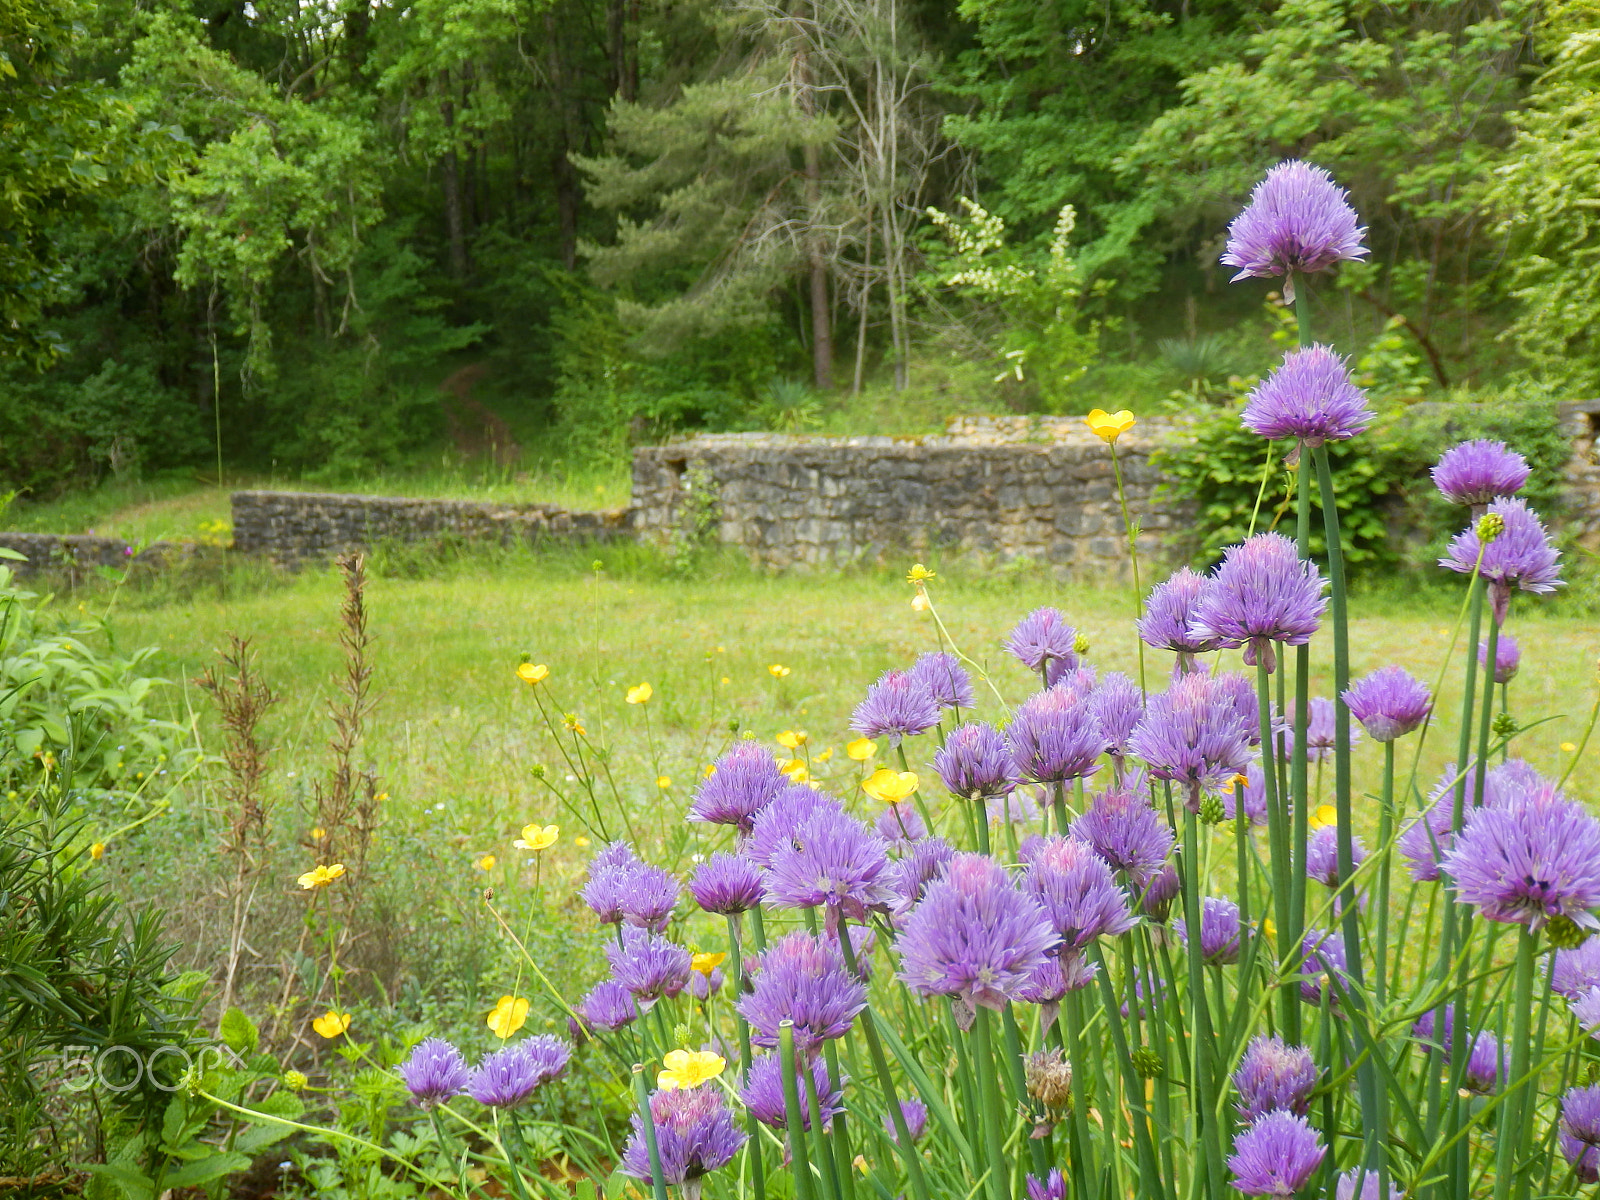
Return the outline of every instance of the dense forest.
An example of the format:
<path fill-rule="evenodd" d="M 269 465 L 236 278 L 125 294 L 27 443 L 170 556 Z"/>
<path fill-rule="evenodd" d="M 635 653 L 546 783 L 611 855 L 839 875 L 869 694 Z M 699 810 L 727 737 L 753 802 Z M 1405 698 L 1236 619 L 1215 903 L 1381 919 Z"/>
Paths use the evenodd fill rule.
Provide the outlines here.
<path fill-rule="evenodd" d="M 1298 155 L 1332 170 L 1367 223 L 1371 257 L 1322 283 L 1314 301 L 1322 335 L 1355 347 L 1365 381 L 1392 395 L 1576 394 L 1599 387 L 1600 3 L 1505 0 L 215 0 L 0 0 L 0 483 L 35 495 L 131 471 L 271 469 L 325 478 L 455 445 L 570 461 L 603 459 L 676 429 L 841 429 L 928 419 L 959 408 L 1037 411 L 1228 401 L 1263 367 L 1284 318 L 1263 282 L 1230 288 L 1218 258 L 1227 221 L 1268 165 Z"/>

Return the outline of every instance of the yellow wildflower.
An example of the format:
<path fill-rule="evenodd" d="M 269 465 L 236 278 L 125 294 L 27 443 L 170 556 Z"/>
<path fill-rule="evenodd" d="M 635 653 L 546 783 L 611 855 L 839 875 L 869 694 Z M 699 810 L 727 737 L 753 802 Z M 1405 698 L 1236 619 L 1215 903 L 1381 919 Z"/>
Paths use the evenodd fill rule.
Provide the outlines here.
<path fill-rule="evenodd" d="M 311 836 L 314 841 L 320 841 L 327 837 L 327 831 L 322 826 L 316 826 L 311 831 Z"/>
<path fill-rule="evenodd" d="M 90 846 L 90 856 L 92 860 L 99 861 L 103 858 L 106 848 L 104 843 L 96 841 Z"/>
<path fill-rule="evenodd" d="M 312 1024 L 314 1031 L 325 1039 L 333 1039 L 345 1033 L 351 1024 L 351 1014 L 330 1010 L 323 1015 L 313 1019 Z"/>
<path fill-rule="evenodd" d="M 716 773 L 716 767 L 714 763 L 708 763 L 703 769 L 703 776 L 706 778 L 710 778 Z"/>
<path fill-rule="evenodd" d="M 845 745 L 846 753 L 854 761 L 863 762 L 872 757 L 876 753 L 877 743 L 865 737 L 860 737 Z"/>
<path fill-rule="evenodd" d="M 775 740 L 781 746 L 792 751 L 808 741 L 808 736 L 805 731 L 786 730 L 779 733 Z"/>
<path fill-rule="evenodd" d="M 345 873 L 346 869 L 342 863 L 336 863 L 327 866 L 319 865 L 312 871 L 299 876 L 297 881 L 304 891 L 325 887 Z"/>
<path fill-rule="evenodd" d="M 559 826 L 554 824 L 541 827 L 536 824 L 530 824 L 523 827 L 522 836 L 513 843 L 516 848 L 525 850 L 542 851 L 555 843 L 559 835 Z"/>
<path fill-rule="evenodd" d="M 768 667 L 769 674 L 776 678 L 782 679 L 788 677 L 791 673 L 791 668 L 780 664 L 773 664 Z"/>
<path fill-rule="evenodd" d="M 667 1053 L 662 1060 L 664 1069 L 658 1073 L 657 1084 L 661 1090 L 691 1089 L 719 1076 L 725 1067 L 725 1061 L 721 1056 L 705 1051 L 691 1051 L 679 1049 Z"/>
<path fill-rule="evenodd" d="M 1275 939 L 1277 933 L 1275 922 L 1270 918 L 1265 918 L 1262 923 L 1263 933 L 1270 939 Z"/>
<path fill-rule="evenodd" d="M 691 962 L 691 969 L 709 977 L 713 970 L 720 966 L 727 956 L 724 952 L 705 952 L 692 955 Z"/>
<path fill-rule="evenodd" d="M 665 790 L 670 788 L 672 783 L 671 777 L 667 775 L 661 775 L 657 777 L 656 782 L 658 789 Z"/>
<path fill-rule="evenodd" d="M 647 682 L 643 682 L 627 690 L 626 699 L 627 703 L 638 705 L 647 703 L 653 695 L 653 687 Z"/>
<path fill-rule="evenodd" d="M 803 760 L 797 758 L 786 760 L 779 760 L 778 766 L 781 772 L 793 782 L 798 783 L 806 782 L 809 777 L 807 766 Z"/>
<path fill-rule="evenodd" d="M 1085 423 L 1094 434 L 1108 443 L 1114 443 L 1118 438 L 1135 424 L 1135 417 L 1128 409 L 1112 414 L 1096 408 L 1088 416 Z"/>
<path fill-rule="evenodd" d="M 588 847 L 591 843 L 589 838 L 579 835 L 574 838 L 573 844 L 577 847 L 582 848 Z"/>
<path fill-rule="evenodd" d="M 475 868 L 486 872 L 492 870 L 496 864 L 496 856 L 492 854 L 486 854 L 475 860 Z"/>
<path fill-rule="evenodd" d="M 936 573 L 920 563 L 914 563 L 907 575 L 907 583 L 919 584 L 926 580 L 936 577 Z"/>
<path fill-rule="evenodd" d="M 1561 751 L 1565 753 L 1574 753 L 1577 749 L 1577 744 L 1570 742 L 1563 742 L 1560 746 Z"/>
<path fill-rule="evenodd" d="M 1233 794 L 1236 787 L 1244 787 L 1248 786 L 1248 779 L 1246 775 L 1242 774 L 1236 774 L 1220 787 L 1220 791 L 1225 794 Z"/>
<path fill-rule="evenodd" d="M 907 798 L 916 792 L 919 780 L 915 772 L 896 772 L 892 768 L 884 767 L 877 770 L 861 784 L 862 790 L 875 799 L 888 803 L 894 803 Z"/>
<path fill-rule="evenodd" d="M 724 675 L 720 677 L 720 685 L 725 686 L 731 683 L 731 679 L 729 676 Z"/>
<path fill-rule="evenodd" d="M 586 736 L 586 730 L 582 723 L 581 718 L 575 713 L 566 713 L 563 717 L 563 722 L 567 730 L 580 737 Z"/>
<path fill-rule="evenodd" d="M 830 746 L 819 753 L 815 756 L 817 761 L 825 763 L 832 759 L 834 752 L 834 748 Z"/>
<path fill-rule="evenodd" d="M 1325 826 L 1333 826 L 1337 824 L 1337 809 L 1331 805 L 1324 804 L 1316 807 L 1311 814 L 1309 822 L 1310 828 L 1319 829 Z"/>
<path fill-rule="evenodd" d="M 931 603 L 925 593 L 919 592 L 913 598 L 911 602 L 911 606 L 915 612 L 925 612 L 930 609 Z"/>
<path fill-rule="evenodd" d="M 517 667 L 516 672 L 517 677 L 531 686 L 539 683 L 549 677 L 549 669 L 547 665 L 524 662 Z"/>
<path fill-rule="evenodd" d="M 528 1000 L 510 995 L 503 995 L 494 1008 L 487 1016 L 487 1025 L 496 1036 L 503 1040 L 508 1038 L 525 1024 L 530 1005 Z"/>

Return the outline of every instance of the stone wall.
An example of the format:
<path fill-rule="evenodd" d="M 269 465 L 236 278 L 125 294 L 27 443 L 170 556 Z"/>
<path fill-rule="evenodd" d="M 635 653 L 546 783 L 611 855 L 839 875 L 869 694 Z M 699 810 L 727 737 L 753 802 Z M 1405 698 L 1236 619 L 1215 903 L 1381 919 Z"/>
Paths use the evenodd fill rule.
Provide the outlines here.
<path fill-rule="evenodd" d="M 449 538 L 506 545 L 559 541 L 601 541 L 627 535 L 628 509 L 573 512 L 550 504 L 500 505 L 477 502 L 295 492 L 244 491 L 232 494 L 233 549 L 263 555 L 287 565 L 326 560 L 346 550 L 384 543 Z"/>
<path fill-rule="evenodd" d="M 1567 468 L 1568 487 L 1563 524 L 1581 547 L 1592 552 L 1600 551 L 1600 453 L 1600 401 L 1563 403 L 1560 407 L 1562 430 L 1572 439 L 1573 453 Z"/>
<path fill-rule="evenodd" d="M 69 582 L 81 581 L 99 568 L 121 570 L 131 565 L 139 568 L 158 569 L 178 558 L 190 558 L 207 553 L 221 553 L 221 547 L 204 547 L 189 543 L 156 542 L 142 548 L 119 538 L 90 535 L 62 535 L 0 531 L 0 547 L 21 555 L 20 559 L 2 559 L 0 563 L 22 577 L 45 575 L 65 578 Z"/>
<path fill-rule="evenodd" d="M 743 548 L 754 562 L 774 568 L 816 568 L 864 560 L 878 563 L 935 551 L 976 554 L 1001 561 L 1024 557 L 1053 565 L 1064 573 L 1123 572 L 1128 559 L 1110 453 L 1078 418 L 972 418 L 953 424 L 946 435 L 917 438 L 865 437 L 836 439 L 749 434 L 709 435 L 636 451 L 633 464 L 633 528 L 639 538 L 666 545 L 699 510 L 715 513 L 714 536 Z M 1144 421 L 1118 443 L 1130 515 L 1141 525 L 1140 554 L 1155 556 L 1186 514 L 1155 494 L 1160 478 L 1148 463 L 1154 444 L 1171 426 Z M 696 487 L 713 490 L 715 507 L 693 503 Z"/>

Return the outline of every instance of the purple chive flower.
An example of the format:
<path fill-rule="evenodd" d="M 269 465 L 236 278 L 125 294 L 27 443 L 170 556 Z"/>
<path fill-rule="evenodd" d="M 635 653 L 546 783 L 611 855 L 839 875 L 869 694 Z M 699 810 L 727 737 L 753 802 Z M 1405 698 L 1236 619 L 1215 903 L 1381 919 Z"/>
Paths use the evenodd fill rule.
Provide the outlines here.
<path fill-rule="evenodd" d="M 1334 1200 L 1384 1200 L 1380 1191 L 1380 1177 L 1377 1171 L 1368 1171 L 1358 1167 L 1340 1174 L 1336 1179 Z M 1404 1189 L 1390 1180 L 1388 1200 L 1404 1200 Z"/>
<path fill-rule="evenodd" d="M 908 672 L 911 682 L 924 688 L 940 708 L 971 709 L 974 705 L 974 695 L 970 676 L 953 653 L 929 652 L 920 655 Z"/>
<path fill-rule="evenodd" d="M 652 1093 L 649 1102 L 664 1185 L 694 1185 L 699 1178 L 729 1162 L 746 1141 L 746 1134 L 737 1127 L 718 1087 L 712 1085 Z M 651 1165 L 640 1116 L 636 1113 L 632 1119 L 633 1132 L 623 1151 L 618 1170 L 629 1176 L 652 1184 Z"/>
<path fill-rule="evenodd" d="M 1337 828 L 1332 825 L 1324 825 L 1313 832 L 1307 844 L 1306 867 L 1308 877 L 1315 879 L 1331 889 L 1340 885 L 1337 852 Z M 1367 854 L 1359 838 L 1353 835 L 1352 840 L 1352 868 L 1359 868 Z"/>
<path fill-rule="evenodd" d="M 1420 816 L 1408 825 L 1397 840 L 1397 846 L 1403 857 L 1407 859 L 1412 877 L 1419 882 L 1433 882 L 1439 880 L 1440 860 L 1452 845 L 1453 791 L 1460 776 L 1453 766 L 1444 770 L 1429 797 L 1429 803 Z M 1466 789 L 1464 814 L 1472 811 L 1473 802 L 1470 765 Z"/>
<path fill-rule="evenodd" d="M 1514 637 L 1502 630 L 1497 636 L 1493 680 L 1497 684 L 1507 684 L 1516 676 L 1520 666 L 1520 649 Z M 1479 663 L 1487 669 L 1488 641 L 1480 642 L 1478 657 Z"/>
<path fill-rule="evenodd" d="M 1485 776 L 1483 804 L 1487 806 L 1499 806 L 1528 792 L 1543 791 L 1556 798 L 1564 798 L 1552 780 L 1546 778 L 1524 759 L 1512 758 L 1502 764 L 1489 768 Z M 1472 790 L 1469 784 L 1467 795 L 1471 796 Z"/>
<path fill-rule="evenodd" d="M 1097 672 L 1094 667 L 1084 664 L 1070 669 L 1065 663 L 1050 659 L 1047 666 L 1044 682 L 1046 688 L 1064 684 L 1072 690 L 1085 695 L 1093 691 L 1096 686 Z"/>
<path fill-rule="evenodd" d="M 960 852 L 952 858 L 943 878 L 928 886 L 921 902 L 909 913 L 900 939 L 901 979 L 921 995 L 951 995 L 964 1000 L 969 1015 L 976 1004 L 998 1010 L 1025 985 L 1057 938 L 1039 901 L 1017 889 L 1003 868 L 986 856 Z"/>
<path fill-rule="evenodd" d="M 1313 449 L 1327 442 L 1347 440 L 1368 429 L 1374 416 L 1363 391 L 1352 382 L 1345 359 L 1323 344 L 1289 351 L 1278 368 L 1251 391 L 1240 419 L 1245 428 L 1270 441 L 1292 438 Z"/>
<path fill-rule="evenodd" d="M 1570 1002 L 1570 1011 L 1580 1026 L 1595 1036 L 1600 1037 L 1596 1031 L 1600 1029 L 1600 987 L 1593 987 Z"/>
<path fill-rule="evenodd" d="M 874 826 L 877 833 L 889 847 L 900 850 L 911 843 L 925 839 L 929 834 L 922 817 L 912 804 L 893 802 L 885 807 L 875 820 Z"/>
<path fill-rule="evenodd" d="M 606 980 L 595 986 L 575 1007 L 577 1014 L 589 1027 L 610 1032 L 623 1027 L 637 1019 L 638 1010 L 631 992 L 623 985 L 613 980 Z"/>
<path fill-rule="evenodd" d="M 725 983 L 725 975 L 720 967 L 714 967 L 709 973 L 695 970 L 691 972 L 686 990 L 693 999 L 704 1002 L 721 990 Z"/>
<path fill-rule="evenodd" d="M 1448 1063 L 1450 1059 L 1453 1034 L 1455 1008 L 1454 1004 L 1444 1004 L 1442 1008 L 1442 1021 L 1439 1009 L 1425 1010 L 1412 1026 L 1412 1035 L 1421 1042 L 1440 1051 L 1443 1061 Z"/>
<path fill-rule="evenodd" d="M 1561 1148 L 1579 1180 L 1588 1183 L 1600 1181 L 1600 1085 L 1572 1088 L 1563 1096 L 1559 1135 Z"/>
<path fill-rule="evenodd" d="M 1144 719 L 1129 738 L 1130 749 L 1146 763 L 1152 777 L 1184 784 L 1187 791 L 1185 802 L 1192 807 L 1198 806 L 1200 789 L 1217 786 L 1247 768 L 1250 760 L 1248 743 L 1231 700 L 1208 676 L 1193 673 L 1174 682 L 1167 692 L 1151 697 Z"/>
<path fill-rule="evenodd" d="M 1370 252 L 1361 242 L 1365 232 L 1348 200 L 1348 192 L 1336 186 L 1329 172 L 1299 160 L 1287 160 L 1271 168 L 1253 190 L 1251 200 L 1229 226 L 1227 244 L 1221 263 L 1240 269 L 1232 282 L 1251 277 L 1287 276 L 1285 299 L 1293 303 L 1293 273 L 1318 273 L 1339 262 L 1362 258 Z"/>
<path fill-rule="evenodd" d="M 703 780 L 695 792 L 688 820 L 735 826 L 743 836 L 750 834 L 755 816 L 788 785 L 788 781 L 766 750 L 754 741 L 741 741 L 716 760 L 712 774 Z"/>
<path fill-rule="evenodd" d="M 843 808 L 838 800 L 801 784 L 793 784 L 786 787 L 755 819 L 751 833 L 742 848 L 743 855 L 760 867 L 768 868 L 776 854 L 785 847 L 798 848 L 796 840 L 799 828 L 813 817 L 825 811 L 842 814 Z"/>
<path fill-rule="evenodd" d="M 825 1041 L 844 1036 L 866 1004 L 866 986 L 849 975 L 837 943 L 797 932 L 782 936 L 760 956 L 749 993 L 736 1006 L 752 1027 L 752 1042 L 767 1049 L 777 1046 L 780 1021 L 793 1020 L 796 1051 L 807 1053 Z"/>
<path fill-rule="evenodd" d="M 1527 482 L 1530 472 L 1526 458 L 1510 449 L 1504 442 L 1480 439 L 1460 443 L 1444 453 L 1431 472 L 1434 483 L 1445 498 L 1453 503 L 1475 507 L 1485 506 L 1497 498 L 1514 496 Z"/>
<path fill-rule="evenodd" d="M 1305 1185 L 1320 1166 L 1326 1153 L 1317 1133 L 1303 1117 L 1281 1109 L 1264 1114 L 1235 1138 L 1233 1155 L 1228 1159 L 1228 1166 L 1235 1176 L 1233 1187 L 1245 1195 L 1292 1197 Z"/>
<path fill-rule="evenodd" d="M 603 948 L 614 978 L 641 1002 L 650 1002 L 665 996 L 675 996 L 687 985 L 691 967 L 691 956 L 688 950 L 646 930 L 625 926 L 621 932 L 621 943 L 610 942 Z"/>
<path fill-rule="evenodd" d="M 1432 701 L 1427 687 L 1399 666 L 1389 665 L 1372 672 L 1353 683 L 1342 695 L 1352 715 L 1376 742 L 1385 743 L 1393 741 L 1419 727 L 1431 712 Z"/>
<path fill-rule="evenodd" d="M 1210 676 L 1215 695 L 1231 704 L 1248 742 L 1251 747 L 1259 746 L 1261 741 L 1260 705 L 1256 684 L 1254 680 L 1239 672 L 1222 672 Z"/>
<path fill-rule="evenodd" d="M 1302 980 L 1299 992 L 1306 1003 L 1320 1006 L 1325 988 L 1332 988 L 1332 998 L 1336 1004 L 1348 971 L 1348 962 L 1342 934 L 1313 928 L 1305 933 L 1302 943 L 1303 962 L 1301 966 Z"/>
<path fill-rule="evenodd" d="M 1186 673 L 1194 667 L 1195 655 L 1218 649 L 1214 640 L 1205 636 L 1196 636 L 1190 632 L 1196 606 L 1210 584 L 1207 578 L 1185 566 L 1154 588 L 1145 603 L 1144 612 L 1137 622 L 1138 636 L 1149 646 L 1177 652 L 1179 669 Z"/>
<path fill-rule="evenodd" d="M 610 856 L 603 861 L 600 854 L 590 863 L 589 878 L 579 894 L 602 924 L 620 924 L 624 918 L 624 903 L 627 898 L 631 871 L 640 865 L 628 850 L 628 860 L 620 861 L 612 846 L 601 854 Z M 619 846 L 627 850 L 623 843 L 614 843 L 614 847 Z"/>
<path fill-rule="evenodd" d="M 754 1057 L 739 1097 L 758 1121 L 774 1129 L 785 1129 L 787 1121 L 787 1107 L 784 1095 L 781 1058 L 776 1052 Z M 819 1056 L 811 1065 L 812 1081 L 815 1087 L 823 1128 L 844 1110 L 842 1090 L 830 1078 L 825 1061 Z M 814 1112 L 805 1082 L 802 1078 L 797 1084 L 801 1123 L 803 1130 L 810 1131 L 813 1125 Z"/>
<path fill-rule="evenodd" d="M 943 876 L 956 851 L 942 838 L 935 837 L 913 844 L 893 867 L 893 883 L 897 896 L 897 912 L 906 912 L 920 900 L 927 886 Z"/>
<path fill-rule="evenodd" d="M 1129 755 L 1128 739 L 1143 715 L 1145 702 L 1144 695 L 1132 679 L 1120 672 L 1108 672 L 1088 699 L 1089 713 L 1105 744 L 1107 751 L 1118 764 Z"/>
<path fill-rule="evenodd" d="M 1040 802 L 1032 793 L 1038 789 L 1019 789 L 1008 795 L 989 797 L 985 803 L 985 819 L 991 823 L 1003 823 L 1024 824 L 1037 818 L 1040 812 Z"/>
<path fill-rule="evenodd" d="M 1482 1095 L 1492 1092 L 1496 1086 L 1502 1053 L 1499 1040 L 1492 1032 L 1483 1031 L 1471 1040 L 1464 1076 L 1464 1084 L 1469 1091 Z"/>
<path fill-rule="evenodd" d="M 1279 1037 L 1258 1036 L 1249 1043 L 1232 1078 L 1238 1097 L 1236 1108 L 1242 1121 L 1249 1124 L 1268 1112 L 1280 1110 L 1303 1116 L 1308 1110 L 1310 1097 L 1318 1082 L 1320 1074 L 1308 1050 L 1303 1047 L 1286 1045 Z"/>
<path fill-rule="evenodd" d="M 1024 617 L 1013 629 L 1003 647 L 1030 670 L 1038 672 L 1058 664 L 1067 671 L 1076 670 L 1079 660 L 1077 649 L 1077 632 L 1058 609 L 1043 606 Z"/>
<path fill-rule="evenodd" d="M 1550 593 L 1565 584 L 1558 576 L 1560 553 L 1551 543 L 1544 525 L 1523 499 L 1498 499 L 1488 506 L 1488 515 L 1498 515 L 1503 523 L 1503 530 L 1482 549 L 1482 563 L 1477 565 L 1481 543 L 1477 523 L 1460 533 L 1450 544 L 1438 565 L 1462 574 L 1472 574 L 1475 566 L 1487 584 L 1496 622 L 1502 625 L 1508 612 L 1510 593 L 1513 587 L 1535 594 Z"/>
<path fill-rule="evenodd" d="M 1159 924 L 1165 922 L 1169 914 L 1171 905 L 1181 889 L 1181 882 L 1173 866 L 1169 863 L 1144 886 L 1138 897 L 1139 912 Z"/>
<path fill-rule="evenodd" d="M 863 921 L 871 909 L 886 909 L 892 897 L 885 842 L 851 815 L 825 808 L 798 825 L 793 843 L 779 847 L 772 856 L 766 881 L 769 901 L 780 906 L 798 908 L 827 907 L 830 929 L 841 915 Z"/>
<path fill-rule="evenodd" d="M 928 1114 L 925 1104 L 917 1098 L 908 1098 L 900 1101 L 901 1112 L 909 1135 L 913 1142 L 920 1140 L 926 1132 L 928 1118 Z M 882 1119 L 891 1142 L 898 1144 L 897 1130 L 891 1114 L 885 1113 Z"/>
<path fill-rule="evenodd" d="M 1312 697 L 1309 703 L 1309 713 L 1306 723 L 1306 732 L 1308 760 L 1314 762 L 1326 761 L 1334 756 L 1336 745 L 1336 706 L 1332 700 L 1322 697 Z M 1353 725 L 1349 731 L 1348 748 L 1353 749 L 1359 740 L 1360 731 Z"/>
<path fill-rule="evenodd" d="M 1256 535 L 1227 550 L 1212 578 L 1212 584 L 1198 602 L 1191 633 L 1215 639 L 1223 648 L 1247 647 L 1246 661 L 1253 665 L 1260 654 L 1270 670 L 1275 666 L 1271 642 L 1302 646 L 1317 630 L 1329 600 L 1323 594 L 1325 581 L 1313 564 L 1301 560 L 1293 542 L 1279 533 L 1269 532 Z"/>
<path fill-rule="evenodd" d="M 537 1035 L 488 1054 L 472 1072 L 466 1084 L 466 1089 L 473 1099 L 487 1106 L 499 1108 L 514 1108 L 526 1102 L 538 1087 L 563 1073 L 570 1058 L 570 1047 L 551 1035 Z"/>
<path fill-rule="evenodd" d="M 1058 1168 L 1052 1168 L 1044 1179 L 1031 1174 L 1026 1177 L 1026 1191 L 1028 1200 L 1065 1200 L 1066 1188 L 1064 1177 Z"/>
<path fill-rule="evenodd" d="M 1066 950 L 1080 950 L 1101 935 L 1118 936 L 1137 925 L 1127 893 L 1115 883 L 1110 867 L 1087 842 L 1054 836 L 1046 838 L 1033 856 L 1023 883 L 1024 890 L 1037 899 Z"/>
<path fill-rule="evenodd" d="M 1094 797 L 1087 811 L 1071 823 L 1070 836 L 1089 845 L 1114 871 L 1123 872 L 1138 887 L 1146 883 L 1166 865 L 1174 843 L 1174 835 L 1170 827 L 1143 797 L 1130 791 L 1113 788 Z"/>
<path fill-rule="evenodd" d="M 1600 938 L 1589 938 L 1575 948 L 1556 951 L 1551 980 L 1551 990 L 1571 1001 L 1600 985 Z"/>
<path fill-rule="evenodd" d="M 951 793 L 968 800 L 1007 794 L 1021 781 L 1004 735 L 986 723 L 973 722 L 960 725 L 949 734 L 943 747 L 936 752 L 933 761 L 935 770 Z"/>
<path fill-rule="evenodd" d="M 459 1050 L 448 1041 L 434 1037 L 420 1042 L 398 1070 L 402 1080 L 416 1103 L 426 1110 L 466 1091 L 470 1072 Z"/>
<path fill-rule="evenodd" d="M 1091 775 L 1097 770 L 1097 759 L 1105 748 L 1104 740 L 1090 710 L 1086 696 L 1064 684 L 1059 684 L 1032 695 L 1019 706 L 1006 732 L 1006 737 L 1018 770 L 1024 779 L 1040 783 L 1055 783 Z"/>
<path fill-rule="evenodd" d="M 1260 762 L 1252 760 L 1245 769 L 1223 785 L 1222 798 L 1226 818 L 1237 821 L 1241 798 L 1245 819 L 1251 827 L 1266 824 L 1266 807 L 1265 778 Z"/>
<path fill-rule="evenodd" d="M 1206 897 L 1202 899 L 1201 924 L 1201 943 L 1202 957 L 1206 964 L 1214 966 L 1230 965 L 1239 962 L 1242 932 L 1238 905 L 1224 898 Z M 1183 919 L 1174 922 L 1175 931 L 1187 943 L 1187 929 Z"/>
<path fill-rule="evenodd" d="M 1133 989 L 1136 1000 L 1141 1001 L 1138 1005 L 1138 1015 L 1141 1020 L 1148 1019 L 1150 1006 L 1142 1002 L 1147 999 L 1153 1000 L 1157 1004 L 1161 1003 L 1167 991 L 1167 982 L 1157 974 L 1140 969 L 1134 972 Z M 1126 1001 L 1120 1005 L 1120 1013 L 1125 1018 L 1129 1017 L 1130 1009 Z"/>
<path fill-rule="evenodd" d="M 680 891 L 680 885 L 675 875 L 663 868 L 642 863 L 630 867 L 618 868 L 621 878 L 618 902 L 625 922 L 629 925 L 645 928 L 659 933 L 664 930 L 675 907 Z"/>
<path fill-rule="evenodd" d="M 850 727 L 867 738 L 887 737 L 891 747 L 899 746 L 905 737 L 920 735 L 938 724 L 941 713 L 940 706 L 924 685 L 907 672 L 890 670 L 884 673 L 868 690 L 866 696 L 854 711 Z"/>
<path fill-rule="evenodd" d="M 688 884 L 689 892 L 703 911 L 724 915 L 735 915 L 757 907 L 765 896 L 765 887 L 757 869 L 747 859 L 725 852 L 718 852 L 699 866 Z"/>
<path fill-rule="evenodd" d="M 1476 905 L 1481 915 L 1493 921 L 1526 924 L 1538 930 L 1553 916 L 1566 916 L 1584 928 L 1600 928 L 1600 923 L 1588 910 L 1600 903 L 1600 821 L 1547 785 L 1472 811 L 1442 864 L 1452 877 L 1457 901 Z"/>

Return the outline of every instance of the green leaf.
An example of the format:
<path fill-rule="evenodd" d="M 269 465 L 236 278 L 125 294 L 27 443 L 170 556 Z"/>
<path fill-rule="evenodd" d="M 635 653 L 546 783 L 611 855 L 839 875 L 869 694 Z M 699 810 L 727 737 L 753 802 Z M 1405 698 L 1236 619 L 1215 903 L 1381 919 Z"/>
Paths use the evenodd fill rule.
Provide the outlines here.
<path fill-rule="evenodd" d="M 260 1037 L 258 1028 L 248 1015 L 235 1006 L 229 1009 L 222 1017 L 219 1027 L 219 1035 L 229 1048 L 241 1056 L 254 1053 L 259 1046 Z"/>

